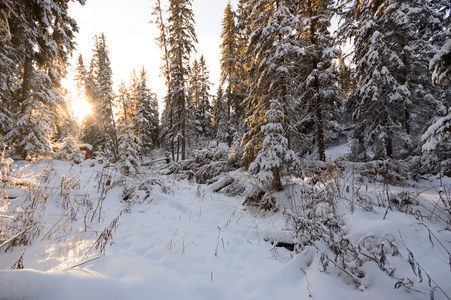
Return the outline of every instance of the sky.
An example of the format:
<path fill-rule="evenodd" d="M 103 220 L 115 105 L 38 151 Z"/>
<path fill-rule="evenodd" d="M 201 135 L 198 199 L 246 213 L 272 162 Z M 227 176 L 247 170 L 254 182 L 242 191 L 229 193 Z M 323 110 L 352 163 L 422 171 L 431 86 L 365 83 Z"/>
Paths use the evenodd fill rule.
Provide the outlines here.
<path fill-rule="evenodd" d="M 78 3 L 70 3 L 70 15 L 78 22 L 79 32 L 76 36 L 77 50 L 73 54 L 68 76 L 63 84 L 71 92 L 73 102 L 78 102 L 75 84 L 73 80 L 77 58 L 80 52 L 87 66 L 92 56 L 93 37 L 103 32 L 106 36 L 107 44 L 110 54 L 110 59 L 113 71 L 113 81 L 116 88 L 123 79 L 128 85 L 131 72 L 134 68 L 138 71 L 144 66 L 148 73 L 150 89 L 160 98 L 160 112 L 162 108 L 162 99 L 166 93 L 165 80 L 160 76 L 161 59 L 162 53 L 156 43 L 155 39 L 159 33 L 155 24 L 150 24 L 152 8 L 155 4 L 156 0 L 87 0 L 86 5 L 82 6 Z M 197 52 L 192 57 L 200 57 L 203 53 L 210 71 L 210 81 L 214 83 L 210 93 L 216 94 L 220 75 L 220 51 L 219 46 L 221 42 L 220 35 L 224 10 L 229 0 L 194 0 L 192 8 L 195 16 L 195 28 L 199 42 L 196 46 Z M 166 11 L 170 0 L 162 0 L 163 10 Z M 235 10 L 239 0 L 230 0 Z"/>

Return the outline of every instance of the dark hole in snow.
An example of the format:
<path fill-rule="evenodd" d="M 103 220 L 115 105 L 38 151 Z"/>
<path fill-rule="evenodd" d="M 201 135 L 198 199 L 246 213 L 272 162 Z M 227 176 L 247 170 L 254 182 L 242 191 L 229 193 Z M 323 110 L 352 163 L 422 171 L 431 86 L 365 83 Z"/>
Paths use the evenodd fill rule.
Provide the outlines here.
<path fill-rule="evenodd" d="M 295 248 L 293 243 L 281 242 L 276 241 L 272 241 L 269 239 L 265 239 L 266 242 L 269 242 L 273 244 L 275 246 L 273 247 L 284 248 L 290 251 L 290 252 L 294 251 L 294 247 Z"/>
<path fill-rule="evenodd" d="M 285 248 L 291 252 L 294 251 L 294 244 L 290 243 L 280 242 L 278 242 L 273 245 L 276 247 L 280 247 L 278 248 L 282 247 Z"/>

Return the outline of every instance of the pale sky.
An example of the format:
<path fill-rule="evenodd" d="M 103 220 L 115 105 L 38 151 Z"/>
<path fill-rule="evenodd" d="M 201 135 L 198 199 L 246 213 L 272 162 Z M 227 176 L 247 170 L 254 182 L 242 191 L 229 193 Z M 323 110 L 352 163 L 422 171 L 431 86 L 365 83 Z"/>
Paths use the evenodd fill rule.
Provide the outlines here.
<path fill-rule="evenodd" d="M 76 37 L 77 49 L 73 55 L 71 70 L 75 69 L 78 53 L 82 54 L 86 65 L 88 65 L 92 55 L 93 41 L 93 36 L 102 32 L 106 35 L 107 45 L 110 52 L 110 59 L 114 75 L 113 81 L 116 88 L 123 78 L 128 86 L 131 71 L 135 68 L 139 71 L 143 66 L 148 70 L 149 88 L 160 98 L 160 111 L 161 109 L 161 99 L 166 94 L 165 79 L 159 77 L 162 53 L 155 41 L 158 31 L 155 24 L 150 24 L 151 12 L 156 0 L 87 0 L 86 5 L 82 6 L 77 3 L 70 3 L 70 15 L 78 22 L 79 32 Z M 196 46 L 197 53 L 193 57 L 200 57 L 203 53 L 210 71 L 210 79 L 214 84 L 210 93 L 215 94 L 218 86 L 220 74 L 220 40 L 221 24 L 225 8 L 229 0 L 194 0 L 192 8 L 195 16 L 195 28 L 199 42 Z M 69 74 L 63 85 L 73 93 L 72 98 L 76 100 L 75 87 L 73 80 L 73 74 Z M 170 0 L 162 0 L 163 10 L 166 11 Z M 230 0 L 235 10 L 239 0 Z"/>

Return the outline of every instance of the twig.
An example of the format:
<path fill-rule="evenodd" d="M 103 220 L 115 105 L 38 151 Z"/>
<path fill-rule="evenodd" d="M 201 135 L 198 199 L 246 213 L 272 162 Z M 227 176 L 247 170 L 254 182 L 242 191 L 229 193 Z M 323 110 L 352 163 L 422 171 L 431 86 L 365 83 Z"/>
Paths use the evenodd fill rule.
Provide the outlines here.
<path fill-rule="evenodd" d="M 27 228 L 20 232 L 15 235 L 1 244 L 0 247 L 1 248 L 9 243 L 24 233 L 36 224 L 37 223 L 32 223 L 34 224 L 29 225 Z"/>
<path fill-rule="evenodd" d="M 85 264 L 91 261 L 95 260 L 99 258 L 99 256 L 94 256 L 96 257 L 93 257 L 89 259 L 83 260 L 80 262 L 70 267 L 70 269 L 72 269 L 84 264 Z"/>

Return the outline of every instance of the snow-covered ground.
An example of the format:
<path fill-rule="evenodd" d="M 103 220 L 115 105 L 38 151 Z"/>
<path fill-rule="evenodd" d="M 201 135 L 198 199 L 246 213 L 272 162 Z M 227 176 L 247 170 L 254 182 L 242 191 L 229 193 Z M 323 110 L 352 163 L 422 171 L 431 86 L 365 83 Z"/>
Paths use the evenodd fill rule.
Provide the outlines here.
<path fill-rule="evenodd" d="M 450 270 L 451 232 L 444 229 L 445 223 L 435 218 L 424 219 L 425 227 L 412 215 L 377 207 L 369 212 L 358 208 L 353 212 L 341 211 L 350 240 L 357 242 L 369 237 L 392 236 L 400 247 L 400 256 L 387 257 L 391 267 L 396 269 L 392 277 L 381 271 L 375 262 L 364 263 L 363 291 L 358 289 L 335 269 L 322 270 L 320 250 L 308 246 L 300 254 L 272 245 L 274 241 L 291 242 L 292 238 L 287 228 L 282 210 L 263 213 L 242 205 L 243 197 L 230 197 L 222 193 L 214 193 L 210 187 L 187 180 L 178 180 L 173 175 L 161 176 L 153 166 L 139 179 L 124 179 L 111 170 L 92 165 L 92 160 L 71 168 L 70 163 L 52 160 L 35 162 L 19 176 L 25 185 L 33 179 L 32 189 L 38 189 L 40 169 L 38 164 L 47 163 L 45 168 L 56 173 L 45 183 L 49 196 L 42 221 L 45 225 L 41 234 L 33 239 L 31 244 L 18 246 L 4 253 L 5 248 L 0 249 L 0 299 L 310 299 L 429 299 L 431 290 L 427 280 L 433 280 L 432 287 L 439 286 L 448 296 L 434 288 L 435 299 L 447 299 L 451 294 L 451 274 Z M 415 188 L 391 188 L 393 192 L 420 191 L 421 205 L 412 207 L 424 215 L 439 199 L 433 187 L 440 185 L 437 178 L 418 182 Z M 105 254 L 91 247 L 102 232 L 116 220 L 112 236 L 105 245 Z M 31 189 L 12 189 L 6 189 L 10 197 L 8 210 L 13 210 Z M 123 187 L 140 186 L 147 179 L 148 184 L 138 192 L 131 205 L 123 201 Z M 89 200 L 94 208 L 104 195 L 100 221 L 80 204 Z M 421 265 L 423 282 L 413 273 L 406 248 L 414 255 L 416 270 Z M 369 184 L 361 189 L 371 195 L 379 195 L 380 184 Z M 24 250 L 22 270 L 11 270 L 11 266 L 18 260 Z M 395 284 L 402 279 L 414 285 L 395 288 Z M 16 162 L 13 167 L 17 170 L 26 162 Z M 75 219 L 70 217 L 71 206 L 76 212 Z M 287 197 L 281 192 L 280 197 L 282 205 Z M 72 185 L 67 181 L 81 179 Z M 108 180 L 100 180 L 99 173 Z M 451 183 L 447 177 L 444 182 Z"/>

